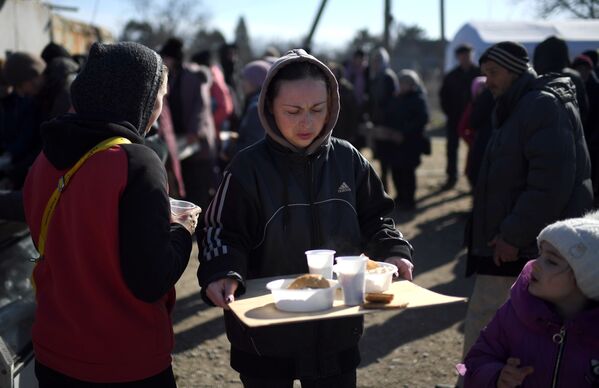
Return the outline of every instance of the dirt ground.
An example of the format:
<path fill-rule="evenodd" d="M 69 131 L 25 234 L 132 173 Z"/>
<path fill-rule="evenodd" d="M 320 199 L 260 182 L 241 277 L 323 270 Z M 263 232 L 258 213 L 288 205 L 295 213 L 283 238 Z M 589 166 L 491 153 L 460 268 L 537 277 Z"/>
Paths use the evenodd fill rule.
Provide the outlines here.
<path fill-rule="evenodd" d="M 454 365 L 460 361 L 463 337 L 463 322 L 466 310 L 466 302 L 412 310 L 380 312 L 366 315 L 364 334 L 360 344 L 362 360 L 358 370 L 358 387 L 434 387 L 438 384 L 455 384 L 457 377 Z M 465 253 L 461 246 L 465 219 L 471 204 L 468 182 L 462 177 L 455 188 L 446 192 L 438 190 L 445 178 L 445 143 L 441 133 L 433 133 L 433 155 L 423 158 L 423 163 L 418 170 L 417 211 L 410 213 L 396 213 L 392 215 L 398 227 L 415 247 L 415 284 L 446 295 L 469 296 L 473 285 L 472 278 L 465 279 Z M 190 264 L 177 286 L 178 300 L 174 315 L 176 342 L 174 354 L 174 370 L 180 388 L 209 387 L 241 387 L 238 375 L 229 365 L 229 344 L 226 338 L 221 310 L 209 307 L 201 301 L 195 273 L 197 268 L 197 247 L 194 247 Z M 464 146 L 462 142 L 460 149 L 460 167 L 463 171 Z M 370 157 L 369 151 L 365 149 L 364 155 Z"/>

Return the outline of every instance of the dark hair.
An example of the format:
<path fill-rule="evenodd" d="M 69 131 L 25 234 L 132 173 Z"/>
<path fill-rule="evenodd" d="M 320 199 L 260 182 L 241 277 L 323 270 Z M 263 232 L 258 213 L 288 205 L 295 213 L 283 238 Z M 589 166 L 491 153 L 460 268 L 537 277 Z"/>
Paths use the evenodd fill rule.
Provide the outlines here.
<path fill-rule="evenodd" d="M 191 60 L 195 63 L 199 65 L 211 66 L 212 64 L 212 54 L 210 50 L 203 50 L 194 54 L 191 58 Z"/>
<path fill-rule="evenodd" d="M 280 87 L 282 81 L 293 81 L 306 79 L 321 80 L 326 83 L 327 93 L 330 88 L 329 80 L 326 74 L 316 64 L 305 61 L 297 61 L 286 66 L 276 73 L 269 84 L 266 96 L 266 101 L 270 106 L 278 94 Z"/>
<path fill-rule="evenodd" d="M 469 53 L 473 51 L 473 47 L 471 45 L 467 44 L 460 44 L 455 50 L 455 55 L 461 54 L 464 53 Z"/>
<path fill-rule="evenodd" d="M 597 66 L 597 63 L 599 59 L 599 53 L 596 51 L 598 50 L 586 50 L 588 51 L 584 51 L 582 54 L 590 58 L 593 64 L 593 66 Z"/>
<path fill-rule="evenodd" d="M 359 48 L 354 51 L 353 56 L 354 57 L 358 56 L 364 58 L 365 56 L 365 51 L 360 48 Z"/>

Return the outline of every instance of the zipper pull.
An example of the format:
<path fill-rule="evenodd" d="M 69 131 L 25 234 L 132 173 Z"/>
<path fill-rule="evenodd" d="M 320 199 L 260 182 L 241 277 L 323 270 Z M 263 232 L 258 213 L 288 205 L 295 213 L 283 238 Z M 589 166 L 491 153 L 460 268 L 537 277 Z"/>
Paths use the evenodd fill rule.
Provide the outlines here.
<path fill-rule="evenodd" d="M 552 338 L 553 342 L 559 345 L 560 345 L 563 343 L 566 331 L 565 326 L 562 326 L 559 333 L 554 334 Z"/>

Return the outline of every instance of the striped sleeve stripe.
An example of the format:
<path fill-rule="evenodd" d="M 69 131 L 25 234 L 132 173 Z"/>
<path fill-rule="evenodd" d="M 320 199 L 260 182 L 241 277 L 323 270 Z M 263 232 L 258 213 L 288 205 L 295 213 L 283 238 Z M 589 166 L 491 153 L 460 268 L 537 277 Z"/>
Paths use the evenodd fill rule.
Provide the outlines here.
<path fill-rule="evenodd" d="M 206 241 L 203 253 L 208 261 L 212 260 L 215 257 L 228 253 L 228 248 L 219 237 L 222 229 L 222 223 L 221 218 L 226 196 L 230 182 L 231 176 L 230 172 L 226 171 L 224 175 L 223 180 L 215 196 L 210 205 L 205 217 L 207 227 L 206 234 Z"/>

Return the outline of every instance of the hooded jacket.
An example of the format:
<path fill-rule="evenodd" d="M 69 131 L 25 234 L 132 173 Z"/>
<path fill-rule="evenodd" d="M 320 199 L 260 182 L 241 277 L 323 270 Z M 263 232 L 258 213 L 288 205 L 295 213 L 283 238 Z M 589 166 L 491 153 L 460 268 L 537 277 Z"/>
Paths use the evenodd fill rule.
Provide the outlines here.
<path fill-rule="evenodd" d="M 536 237 L 543 227 L 559 219 L 581 216 L 592 207 L 592 193 L 590 177 L 590 162 L 577 107 L 574 89 L 569 79 L 552 75 L 537 78 L 532 69 L 520 76 L 496 102 L 493 120 L 494 129 L 485 152 L 475 189 L 471 228 L 468 234 L 469 246 L 468 275 L 474 272 L 491 275 L 516 276 L 527 260 L 537 256 Z M 493 248 L 487 244 L 498 234 L 511 245 L 519 249 L 519 261 L 506 263 L 498 268 L 493 262 Z"/>
<path fill-rule="evenodd" d="M 308 269 L 304 252 L 309 249 L 322 248 L 336 249 L 338 255 L 349 255 L 364 252 L 374 259 L 383 260 L 391 255 L 411 259 L 412 248 L 395 227 L 392 220 L 384 217 L 393 207 L 393 202 L 384 192 L 381 182 L 365 158 L 349 143 L 330 137 L 340 108 L 336 79 L 326 66 L 302 50 L 292 50 L 272 65 L 259 98 L 259 115 L 266 132 L 266 138 L 239 152 L 229 166 L 219 189 L 205 215 L 203 234 L 197 239 L 202 242 L 198 275 L 204 301 L 211 303 L 205 294 L 206 287 L 212 282 L 224 277 L 233 277 L 241 281 L 238 294 L 245 292 L 243 284 L 246 279 L 307 273 Z M 356 345 L 362 333 L 363 318 L 359 317 L 255 328 L 247 328 L 231 312 L 225 311 L 227 335 L 232 345 L 231 364 L 240 373 L 255 376 L 290 378 L 333 375 L 355 369 L 359 361 Z M 328 78 L 330 117 L 319 136 L 305 149 L 298 149 L 283 137 L 266 105 L 266 93 L 275 74 L 287 65 L 305 60 L 319 67 Z M 255 367 L 258 361 L 265 368 Z"/>
<path fill-rule="evenodd" d="M 73 94 L 73 103 L 84 111 L 59 117 L 42 126 L 43 149 L 28 174 L 24 189 L 24 204 L 27 222 L 34 242 L 38 244 L 44 210 L 59 180 L 84 154 L 101 141 L 116 136 L 126 137 L 132 143 L 113 147 L 90 157 L 73 176 L 60 198 L 48 228 L 45 254 L 35 267 L 33 276 L 36 286 L 36 314 L 32 335 L 36 359 L 45 366 L 75 379 L 100 383 L 133 381 L 147 378 L 163 371 L 170 365 L 173 337 L 170 315 L 175 300 L 174 285 L 187 265 L 191 249 L 191 236 L 180 224 L 170 224 L 170 213 L 165 170 L 157 155 L 145 145 L 142 135 L 148 123 L 160 85 L 162 62 L 156 53 L 140 45 L 129 43 L 114 45 L 93 45 L 87 64 L 76 82 L 78 91 Z M 104 93 L 116 87 L 118 82 L 127 95 Z M 137 108 L 131 108 L 131 94 L 140 97 Z M 115 117 L 129 117 L 136 125 L 129 121 L 114 121 Z M 135 76 L 124 77 L 125 69 L 135 72 Z M 102 105 L 95 106 L 86 98 L 95 92 L 91 99 Z"/>
<path fill-rule="evenodd" d="M 529 261 L 511 289 L 511 297 L 497 312 L 495 316 L 482 332 L 477 341 L 466 356 L 465 363 L 467 369 L 465 377 L 465 387 L 496 387 L 498 377 L 508 358 L 513 357 L 519 358 L 522 366 L 532 366 L 535 371 L 524 379 L 521 387 L 599 387 L 599 335 L 597 331 L 597 323 L 599 319 L 599 306 L 586 310 L 569 320 L 563 320 L 548 303 L 530 294 L 528 288 L 530 281 L 533 261 Z M 559 337 L 563 338 L 563 342 L 559 344 Z"/>
<path fill-rule="evenodd" d="M 534 67 L 538 74 L 559 73 L 562 77 L 567 77 L 572 81 L 575 86 L 575 94 L 579 109 L 581 121 L 585 123 L 590 110 L 585 84 L 582 79 L 579 72 L 569 67 L 570 63 L 569 50 L 566 42 L 560 38 L 552 36 L 537 45 L 534 51 L 533 59 Z"/>

